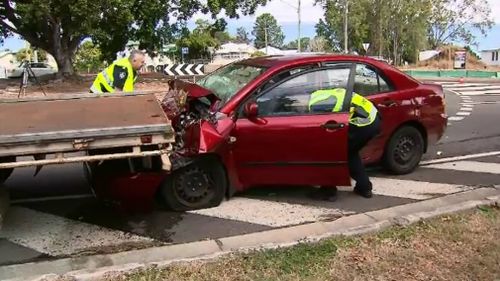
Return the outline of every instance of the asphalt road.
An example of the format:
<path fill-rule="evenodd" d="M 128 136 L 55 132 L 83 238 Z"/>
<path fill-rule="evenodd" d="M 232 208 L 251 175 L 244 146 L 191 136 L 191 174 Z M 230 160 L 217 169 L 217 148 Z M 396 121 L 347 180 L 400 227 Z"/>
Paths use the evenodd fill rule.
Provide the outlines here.
<path fill-rule="evenodd" d="M 450 117 L 448 129 L 440 143 L 430 148 L 420 168 L 410 175 L 400 176 L 389 176 L 376 169 L 370 172 L 373 178 L 375 197 L 369 200 L 354 196 L 348 188 L 343 189 L 337 202 L 320 202 L 307 199 L 308 188 L 264 189 L 255 189 L 223 203 L 220 207 L 193 212 L 177 213 L 157 209 L 150 213 L 125 213 L 102 204 L 90 196 L 90 191 L 83 177 L 81 165 L 72 165 L 45 167 L 37 177 L 33 178 L 34 168 L 18 169 L 6 183 L 11 193 L 13 203 L 0 234 L 0 265 L 19 263 L 70 256 L 111 252 L 171 243 L 179 243 L 230 236 L 322 220 L 331 220 L 343 216 L 417 201 L 476 188 L 481 185 L 500 185 L 500 120 L 500 83 L 497 96 L 494 85 L 463 85 L 447 84 L 447 88 L 455 90 L 446 94 L 447 112 Z"/>

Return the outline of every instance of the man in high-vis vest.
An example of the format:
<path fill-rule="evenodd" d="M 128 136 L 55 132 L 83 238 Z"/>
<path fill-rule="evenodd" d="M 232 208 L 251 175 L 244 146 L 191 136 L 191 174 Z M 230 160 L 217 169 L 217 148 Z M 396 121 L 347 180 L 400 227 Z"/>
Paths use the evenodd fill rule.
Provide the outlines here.
<path fill-rule="evenodd" d="M 133 50 L 127 58 L 118 59 L 105 69 L 99 73 L 91 86 L 90 91 L 92 93 L 105 93 L 128 92 L 134 92 L 134 84 L 137 78 L 137 71 L 141 69 L 145 61 L 145 54 L 138 50 Z"/>
<path fill-rule="evenodd" d="M 309 102 L 309 112 L 340 112 L 344 106 L 348 105 L 350 114 L 349 122 L 348 141 L 348 158 L 350 175 L 356 182 L 354 189 L 355 193 L 363 197 L 368 198 L 372 198 L 372 184 L 364 168 L 360 155 L 361 149 L 372 139 L 379 134 L 381 125 L 380 116 L 377 109 L 369 100 L 358 94 L 352 93 L 350 104 L 346 104 L 347 100 L 346 90 L 342 88 L 335 88 L 315 91 L 311 94 Z M 315 198 L 332 201 L 336 200 L 337 189 L 334 185 L 330 187 L 322 187 L 316 192 L 312 194 Z"/>

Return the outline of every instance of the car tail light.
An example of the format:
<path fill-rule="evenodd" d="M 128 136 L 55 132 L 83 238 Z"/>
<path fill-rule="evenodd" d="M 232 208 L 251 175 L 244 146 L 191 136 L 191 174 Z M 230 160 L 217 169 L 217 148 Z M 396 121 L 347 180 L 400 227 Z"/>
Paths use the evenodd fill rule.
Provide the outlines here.
<path fill-rule="evenodd" d="M 141 141 L 141 143 L 145 144 L 150 143 L 152 143 L 152 135 L 144 135 L 140 137 Z"/>

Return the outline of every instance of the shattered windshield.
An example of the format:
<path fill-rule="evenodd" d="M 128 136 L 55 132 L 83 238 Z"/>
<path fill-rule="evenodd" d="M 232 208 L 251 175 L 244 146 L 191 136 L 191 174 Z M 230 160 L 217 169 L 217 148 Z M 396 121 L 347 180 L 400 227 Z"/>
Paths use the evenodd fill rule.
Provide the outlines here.
<path fill-rule="evenodd" d="M 214 92 L 221 100 L 221 105 L 225 104 L 228 101 L 242 88 L 266 70 L 266 68 L 241 64 L 230 64 L 206 76 L 198 81 L 197 84 Z"/>

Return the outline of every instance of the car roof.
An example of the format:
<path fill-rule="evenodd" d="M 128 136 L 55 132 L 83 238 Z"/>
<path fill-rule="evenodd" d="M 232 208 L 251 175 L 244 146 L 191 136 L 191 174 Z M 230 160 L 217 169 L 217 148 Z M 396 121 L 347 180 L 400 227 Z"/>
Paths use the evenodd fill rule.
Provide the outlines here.
<path fill-rule="evenodd" d="M 314 54 L 300 53 L 302 54 L 283 55 L 279 55 L 256 57 L 243 60 L 238 63 L 260 66 L 265 67 L 277 67 L 284 66 L 289 64 L 304 63 L 310 63 L 326 61 L 350 61 L 367 62 L 378 66 L 387 65 L 385 62 L 372 58 L 364 56 L 351 55 L 337 54 L 329 54 L 325 53 L 321 54 L 316 53 Z"/>

